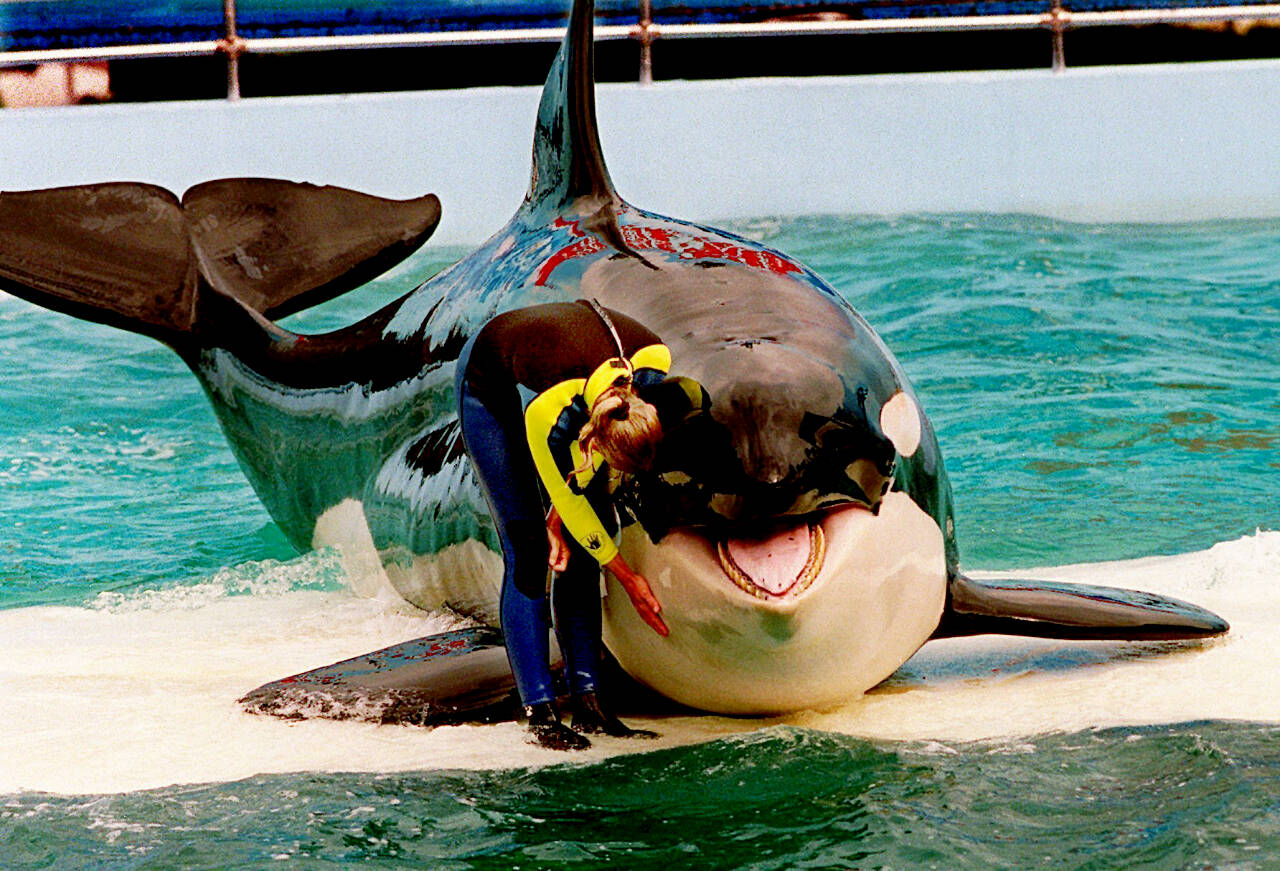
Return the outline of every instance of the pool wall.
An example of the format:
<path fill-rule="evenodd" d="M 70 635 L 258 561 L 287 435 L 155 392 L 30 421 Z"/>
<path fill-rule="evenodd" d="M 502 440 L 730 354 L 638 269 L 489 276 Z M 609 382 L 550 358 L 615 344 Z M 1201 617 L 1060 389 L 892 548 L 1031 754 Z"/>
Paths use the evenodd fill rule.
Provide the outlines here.
<path fill-rule="evenodd" d="M 1280 61 L 1236 62 L 1076 69 L 1055 75 L 1046 70 L 796 79 L 769 79 L 600 85 L 597 99 L 602 139 L 615 184 L 629 201 L 660 212 L 703 220 L 782 214 L 880 214 L 963 211 L 1032 213 L 1088 221 L 1165 221 L 1280 215 Z M 515 210 L 526 188 L 537 88 L 491 88 L 410 93 L 0 110 L 0 188 L 9 190 L 117 179 L 152 181 L 178 191 L 203 179 L 231 175 L 266 175 L 343 185 L 399 198 L 434 190 L 445 204 L 437 242 L 470 244 L 489 236 Z"/>

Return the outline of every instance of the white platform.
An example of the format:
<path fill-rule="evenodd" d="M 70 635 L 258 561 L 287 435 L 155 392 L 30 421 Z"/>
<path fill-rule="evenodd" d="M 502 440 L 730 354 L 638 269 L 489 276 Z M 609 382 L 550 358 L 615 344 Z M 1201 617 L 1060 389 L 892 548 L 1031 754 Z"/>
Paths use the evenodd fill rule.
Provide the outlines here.
<path fill-rule="evenodd" d="M 1057 76 L 1046 70 L 800 79 L 772 79 L 601 85 L 597 100 L 606 155 L 619 191 L 633 203 L 679 217 L 708 220 L 777 214 L 954 212 L 1029 212 L 1073 219 L 1159 221 L 1280 215 L 1280 61 L 1241 62 L 1078 69 Z M 498 228 L 517 207 L 526 185 L 537 88 L 492 88 L 396 94 L 0 110 L 0 190 L 118 179 L 146 180 L 180 190 L 203 179 L 229 175 L 270 175 L 349 186 L 392 197 L 437 191 L 445 206 L 437 243 L 476 243 Z"/>

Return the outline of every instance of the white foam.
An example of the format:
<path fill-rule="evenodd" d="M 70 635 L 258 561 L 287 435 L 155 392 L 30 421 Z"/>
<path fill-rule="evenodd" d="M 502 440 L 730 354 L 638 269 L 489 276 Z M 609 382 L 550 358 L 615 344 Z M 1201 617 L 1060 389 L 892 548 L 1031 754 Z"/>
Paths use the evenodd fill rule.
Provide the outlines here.
<path fill-rule="evenodd" d="M 1280 722 L 1280 595 L 1280 532 L 1263 532 L 1188 555 L 984 574 L 988 577 L 1030 577 L 1142 589 L 1195 602 L 1220 614 L 1232 624 L 1229 635 L 1201 643 L 1066 642 L 993 636 L 930 642 L 890 680 L 840 711 L 795 718 L 794 723 L 870 737 L 904 739 L 977 740 L 1099 727 L 1210 719 Z"/>
<path fill-rule="evenodd" d="M 961 742 L 1103 726 L 1218 718 L 1280 722 L 1280 680 L 1274 663 L 1280 658 L 1280 532 L 1266 532 L 1188 555 L 1013 573 L 1146 589 L 1192 600 L 1216 610 L 1233 624 L 1229 637 L 1199 646 L 1067 643 L 1003 638 L 961 639 L 930 643 L 886 684 L 836 711 L 796 715 L 784 721 L 691 717 L 665 719 L 654 725 L 665 736 L 657 743 L 599 739 L 591 751 L 570 757 L 528 746 L 516 723 L 425 729 L 327 721 L 290 722 L 244 714 L 234 700 L 260 683 L 450 627 L 452 622 L 385 599 L 361 599 L 350 593 L 298 589 L 299 579 L 284 575 L 326 570 L 334 558 L 314 557 L 249 571 L 254 583 L 214 581 L 201 593 L 182 588 L 101 600 L 95 608 L 39 607 L 0 612 L 0 793 L 28 790 L 74 793 L 126 791 L 178 783 L 232 780 L 259 773 L 307 770 L 384 771 L 448 768 L 489 768 L 597 760 L 613 753 L 643 750 L 748 732 L 779 722 L 875 738 L 931 741 L 939 749 Z"/>

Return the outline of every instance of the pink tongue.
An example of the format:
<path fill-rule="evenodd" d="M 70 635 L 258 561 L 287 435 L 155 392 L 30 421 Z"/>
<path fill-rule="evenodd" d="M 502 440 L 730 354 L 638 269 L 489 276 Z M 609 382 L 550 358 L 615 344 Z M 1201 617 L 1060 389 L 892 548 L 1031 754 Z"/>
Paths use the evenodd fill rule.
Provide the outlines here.
<path fill-rule="evenodd" d="M 770 594 L 781 596 L 795 585 L 808 562 L 811 550 L 809 524 L 800 524 L 781 528 L 764 538 L 727 539 L 726 546 L 728 553 L 734 564 L 745 574 L 754 585 Z"/>

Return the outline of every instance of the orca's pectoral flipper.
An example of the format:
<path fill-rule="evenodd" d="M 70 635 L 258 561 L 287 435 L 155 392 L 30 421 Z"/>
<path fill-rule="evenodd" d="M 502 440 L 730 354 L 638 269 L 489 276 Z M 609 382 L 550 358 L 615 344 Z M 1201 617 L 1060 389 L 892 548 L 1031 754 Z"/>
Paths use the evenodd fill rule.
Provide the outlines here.
<path fill-rule="evenodd" d="M 273 320 L 331 299 L 380 275 L 418 249 L 434 231 L 442 214 L 438 198 L 431 194 L 412 200 L 386 199 L 342 188 L 263 178 L 231 178 L 205 182 L 188 190 L 182 200 L 199 268 L 211 286 Z"/>
<path fill-rule="evenodd" d="M 1230 628 L 1227 622 L 1208 610 L 1182 601 L 1145 592 L 1106 587 L 1038 581 L 1012 580 L 977 581 L 957 574 L 949 584 L 947 608 L 933 638 L 993 634 L 1001 634 L 1053 638 L 1099 640 L 1159 640 L 1200 638 L 1223 634 Z"/>
<path fill-rule="evenodd" d="M 165 189 L 150 185 L 119 182 L 0 194 L 0 288 L 36 304 L 77 317 L 143 333 L 165 341 L 190 330 L 195 317 L 196 277 L 182 209 L 176 197 Z"/>
<path fill-rule="evenodd" d="M 315 718 L 364 720 L 388 724 L 435 725 L 464 722 L 490 722 L 513 719 L 519 711 L 514 682 L 500 632 L 490 628 L 473 628 L 424 637 L 263 685 L 238 700 L 249 712 L 292 719 Z"/>
<path fill-rule="evenodd" d="M 440 204 L 434 195 L 403 201 L 385 199 L 345 189 L 272 179 L 224 179 L 195 186 L 181 200 L 163 188 L 142 183 L 117 182 L 0 194 L 0 289 L 53 310 L 151 336 L 180 349 L 201 322 L 228 310 L 202 298 L 208 288 L 265 318 L 276 319 L 339 295 L 386 271 L 421 246 L 439 222 Z"/>

